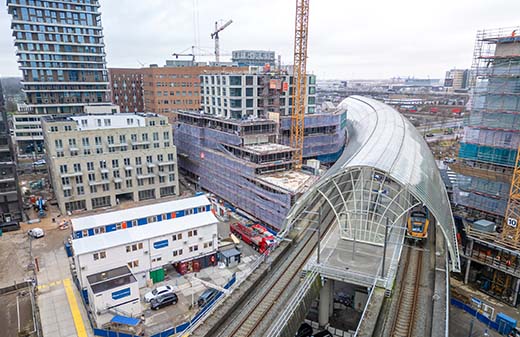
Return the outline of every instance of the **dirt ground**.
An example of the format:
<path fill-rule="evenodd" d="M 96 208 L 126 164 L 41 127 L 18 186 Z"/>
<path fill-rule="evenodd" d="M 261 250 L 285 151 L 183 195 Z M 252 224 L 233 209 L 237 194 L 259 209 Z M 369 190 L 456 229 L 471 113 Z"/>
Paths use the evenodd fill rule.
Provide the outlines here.
<path fill-rule="evenodd" d="M 15 232 L 8 232 L 3 234 L 0 238 L 0 288 L 12 285 L 15 283 L 19 283 L 31 277 L 32 273 L 28 268 L 30 262 L 29 247 L 29 239 L 25 231 L 20 230 Z"/>
<path fill-rule="evenodd" d="M 0 295 L 0 306 L 3 310 L 0 310 L 0 326 L 1 328 L 0 335 L 4 337 L 9 337 L 32 336 L 36 334 L 19 334 L 18 331 L 32 332 L 34 328 L 32 313 L 32 308 L 30 294 L 28 290 L 20 290 L 2 295 Z"/>

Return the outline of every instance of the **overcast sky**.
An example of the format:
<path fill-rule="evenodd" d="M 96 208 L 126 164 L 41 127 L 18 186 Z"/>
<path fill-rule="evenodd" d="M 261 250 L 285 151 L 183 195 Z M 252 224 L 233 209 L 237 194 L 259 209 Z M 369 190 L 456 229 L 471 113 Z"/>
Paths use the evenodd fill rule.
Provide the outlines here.
<path fill-rule="evenodd" d="M 323 79 L 371 79 L 404 76 L 443 78 L 445 71 L 454 67 L 463 68 L 470 67 L 476 30 L 482 29 L 515 26 L 520 25 L 520 0 L 437 0 L 433 1 L 403 0 L 354 1 L 346 0 L 311 0 L 308 69 Z M 221 53 L 229 53 L 237 49 L 268 49 L 282 55 L 282 64 L 292 63 L 294 28 L 294 0 L 100 0 L 106 47 L 108 67 L 140 67 L 139 63 L 163 65 L 173 52 L 181 52 L 193 45 L 197 35 L 193 32 L 198 29 L 198 45 L 212 53 L 213 43 L 210 36 L 215 21 L 233 19 L 233 24 L 220 34 Z M 0 11 L 0 76 L 21 76 L 17 66 L 10 26 L 10 18 L 4 4 Z"/>

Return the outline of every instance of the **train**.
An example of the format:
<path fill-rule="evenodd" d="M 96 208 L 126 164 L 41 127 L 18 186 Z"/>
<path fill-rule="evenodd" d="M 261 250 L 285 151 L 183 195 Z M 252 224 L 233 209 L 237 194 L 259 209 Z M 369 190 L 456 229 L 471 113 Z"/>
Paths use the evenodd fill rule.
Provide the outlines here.
<path fill-rule="evenodd" d="M 419 207 L 411 210 L 408 217 L 407 224 L 407 237 L 411 238 L 415 240 L 426 240 L 428 236 L 428 229 L 430 220 L 429 219 L 429 213 L 427 207 Z"/>

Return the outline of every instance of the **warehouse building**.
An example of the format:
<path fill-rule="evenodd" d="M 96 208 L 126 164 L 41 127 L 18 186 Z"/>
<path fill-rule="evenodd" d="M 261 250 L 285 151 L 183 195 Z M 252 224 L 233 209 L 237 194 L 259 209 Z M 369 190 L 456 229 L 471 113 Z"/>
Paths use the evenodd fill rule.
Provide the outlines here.
<path fill-rule="evenodd" d="M 173 265 L 180 274 L 196 271 L 216 263 L 216 253 L 218 240 L 217 231 L 218 221 L 211 210 L 209 200 L 204 195 L 174 201 L 74 219 L 72 223 L 74 236 L 72 243 L 76 275 L 83 290 L 89 285 L 88 278 L 92 275 L 123 266 L 128 266 L 138 283 L 139 287 L 164 280 L 164 266 Z M 86 236 L 77 234 L 87 232 Z"/>
<path fill-rule="evenodd" d="M 47 162 L 49 166 L 52 184 L 60 210 L 64 213 L 76 211 L 97 209 L 105 207 L 112 207 L 124 201 L 142 201 L 178 195 L 177 157 L 172 135 L 171 127 L 166 117 L 155 114 L 135 114 L 121 113 L 46 117 L 42 123 L 46 149 Z"/>

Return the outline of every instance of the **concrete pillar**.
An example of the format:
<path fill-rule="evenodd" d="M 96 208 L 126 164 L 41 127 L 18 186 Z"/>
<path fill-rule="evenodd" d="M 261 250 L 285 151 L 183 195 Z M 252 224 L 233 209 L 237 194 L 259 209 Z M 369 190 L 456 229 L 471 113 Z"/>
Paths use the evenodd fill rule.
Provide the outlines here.
<path fill-rule="evenodd" d="M 469 243 L 469 248 L 467 247 L 465 247 L 466 256 L 468 256 L 467 261 L 466 272 L 465 270 L 464 284 L 467 284 L 469 279 L 469 275 L 471 263 L 470 257 L 472 256 L 472 253 L 474 241 L 472 239 Z"/>
<path fill-rule="evenodd" d="M 520 290 L 520 279 L 514 278 L 516 281 L 515 290 L 513 296 L 513 301 L 512 305 L 515 306 L 516 306 L 518 299 L 518 294 Z"/>
<path fill-rule="evenodd" d="M 333 279 L 327 279 L 327 281 L 330 285 L 330 299 L 329 312 L 329 316 L 333 314 L 334 306 L 334 283 L 335 283 Z"/>
<path fill-rule="evenodd" d="M 319 302 L 319 316 L 318 314 L 319 322 L 319 326 L 324 327 L 328 324 L 329 320 L 330 312 L 330 306 L 332 301 L 331 296 L 331 284 L 332 284 L 331 280 L 325 279 L 325 283 L 320 291 Z"/>
<path fill-rule="evenodd" d="M 464 284 L 468 284 L 469 274 L 470 270 L 471 260 L 469 258 L 467 259 L 466 272 L 465 270 Z"/>

